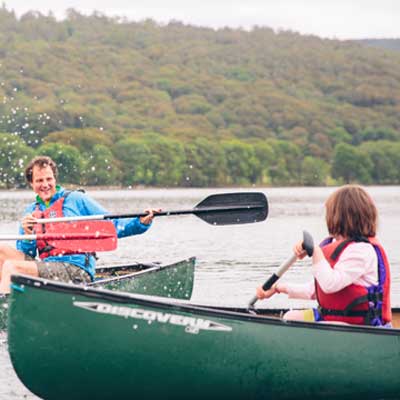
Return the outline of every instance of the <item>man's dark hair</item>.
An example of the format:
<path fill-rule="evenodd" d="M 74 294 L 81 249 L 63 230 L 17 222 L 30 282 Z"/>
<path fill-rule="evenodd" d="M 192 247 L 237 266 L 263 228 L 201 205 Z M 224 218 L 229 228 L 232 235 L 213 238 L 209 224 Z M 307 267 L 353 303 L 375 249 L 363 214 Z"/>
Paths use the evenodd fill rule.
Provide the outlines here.
<path fill-rule="evenodd" d="M 28 165 L 25 170 L 25 176 L 26 180 L 28 183 L 32 183 L 33 179 L 33 168 L 36 166 L 40 168 L 40 169 L 45 168 L 48 166 L 50 166 L 56 179 L 58 175 L 58 171 L 56 163 L 49 157 L 47 156 L 38 156 L 34 158 L 33 158 Z"/>

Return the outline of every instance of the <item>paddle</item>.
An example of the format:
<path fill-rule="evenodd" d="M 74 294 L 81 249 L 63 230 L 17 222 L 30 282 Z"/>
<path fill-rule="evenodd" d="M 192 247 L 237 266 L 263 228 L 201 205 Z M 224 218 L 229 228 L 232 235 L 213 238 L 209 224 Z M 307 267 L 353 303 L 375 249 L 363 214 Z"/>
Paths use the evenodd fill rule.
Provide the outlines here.
<path fill-rule="evenodd" d="M 278 270 L 273 274 L 270 277 L 262 286 L 263 290 L 267 290 L 271 288 L 274 283 L 284 274 L 297 259 L 296 253 L 290 257 L 280 265 Z M 303 242 L 302 246 L 305 251 L 310 258 L 313 255 L 314 245 L 312 236 L 306 231 L 303 231 Z M 255 295 L 249 303 L 248 307 L 250 310 L 259 299 Z"/>
<path fill-rule="evenodd" d="M 66 249 L 74 251 L 78 253 L 83 252 L 106 251 L 116 250 L 117 244 L 117 236 L 114 224 L 110 221 L 97 221 L 89 223 L 83 222 L 47 224 L 45 233 L 38 233 L 27 235 L 4 235 L 0 236 L 0 240 L 44 240 L 50 245 L 62 249 Z"/>
<path fill-rule="evenodd" d="M 268 214 L 268 202 L 266 196 L 260 192 L 240 192 L 236 193 L 213 194 L 209 196 L 192 209 L 163 211 L 155 214 L 155 217 L 164 216 L 189 214 L 193 214 L 210 224 L 217 225 L 243 224 L 248 223 L 259 222 L 265 220 Z M 99 215 L 79 216 L 56 218 L 41 219 L 39 223 L 47 223 L 73 221 L 104 220 L 119 218 L 128 218 L 141 217 L 148 214 L 143 213 L 113 214 Z"/>

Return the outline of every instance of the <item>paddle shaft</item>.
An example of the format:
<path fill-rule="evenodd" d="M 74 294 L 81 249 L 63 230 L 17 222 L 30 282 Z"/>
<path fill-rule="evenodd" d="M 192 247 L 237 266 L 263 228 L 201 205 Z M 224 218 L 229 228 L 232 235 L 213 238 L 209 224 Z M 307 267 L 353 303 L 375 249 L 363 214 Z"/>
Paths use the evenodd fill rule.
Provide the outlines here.
<path fill-rule="evenodd" d="M 297 258 L 297 254 L 293 254 L 291 257 L 281 264 L 277 272 L 271 275 L 269 279 L 264 283 L 262 287 L 264 291 L 269 290 L 276 281 L 289 269 L 292 264 L 296 262 Z M 313 238 L 307 231 L 303 231 L 303 238 L 302 247 L 305 251 L 310 258 L 313 254 L 314 248 Z M 254 296 L 251 300 L 248 305 L 249 309 L 252 309 L 254 305 L 258 300 L 258 296 Z"/>
<path fill-rule="evenodd" d="M 269 278 L 262 286 L 263 290 L 269 290 L 277 280 L 281 278 L 284 273 L 290 268 L 297 259 L 297 258 L 296 254 L 294 254 L 282 263 L 277 271 L 269 277 Z M 255 295 L 249 303 L 249 306 L 253 306 L 257 301 L 259 299 Z"/>
<path fill-rule="evenodd" d="M 175 210 L 165 211 L 154 213 L 154 217 L 165 216 L 177 215 L 194 214 L 203 214 L 219 212 L 220 213 L 228 213 L 234 211 L 244 211 L 248 210 L 249 211 L 253 210 L 262 209 L 262 207 L 258 205 L 244 205 L 240 206 L 235 206 L 213 207 L 197 208 L 182 210 Z M 44 223 L 63 222 L 78 221 L 103 220 L 111 219 L 143 217 L 149 214 L 143 212 L 141 213 L 114 214 L 98 215 L 80 216 L 76 216 L 56 218 L 45 218 L 38 220 L 38 223 L 42 224 Z"/>
<path fill-rule="evenodd" d="M 175 210 L 154 212 L 154 216 L 167 216 L 176 215 L 193 214 L 209 224 L 216 225 L 245 224 L 263 221 L 267 218 L 268 212 L 268 202 L 266 196 L 261 192 L 238 192 L 234 193 L 223 193 L 211 195 L 206 198 L 191 209 Z M 44 218 L 37 221 L 42 224 L 60 222 L 81 221 L 102 220 L 143 217 L 149 214 L 146 212 L 139 213 L 108 214 L 100 215 L 67 216 L 59 218 Z"/>

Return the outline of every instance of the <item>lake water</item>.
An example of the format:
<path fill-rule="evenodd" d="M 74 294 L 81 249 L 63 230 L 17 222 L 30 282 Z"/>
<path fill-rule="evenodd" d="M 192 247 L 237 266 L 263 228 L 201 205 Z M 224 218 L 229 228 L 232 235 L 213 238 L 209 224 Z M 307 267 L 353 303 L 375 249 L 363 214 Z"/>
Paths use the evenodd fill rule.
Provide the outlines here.
<path fill-rule="evenodd" d="M 270 213 L 266 221 L 247 225 L 212 226 L 193 215 L 161 217 L 155 219 L 153 226 L 147 233 L 120 240 L 116 252 L 100 253 L 99 264 L 141 261 L 174 261 L 192 256 L 198 257 L 192 302 L 206 304 L 220 304 L 245 306 L 254 295 L 256 286 L 264 282 L 292 252 L 293 243 L 301 239 L 303 229 L 308 230 L 317 242 L 327 235 L 324 219 L 324 201 L 335 188 L 267 188 L 253 190 L 264 192 L 269 200 Z M 164 210 L 171 210 L 192 208 L 207 196 L 216 193 L 242 191 L 242 189 L 154 189 L 150 190 L 92 191 L 87 192 L 113 213 L 139 212 L 148 207 L 160 207 Z M 400 305 L 400 187 L 367 187 L 368 191 L 376 201 L 380 216 L 378 236 L 386 249 L 392 268 L 392 302 L 395 307 Z M 8 356 L 6 332 L 0 334 L 0 400 L 38 399 L 20 383 L 14 372 Z M 0 234 L 16 233 L 21 212 L 27 203 L 33 200 L 32 191 L 0 192 Z M 303 260 L 292 267 L 282 279 L 300 282 L 310 279 L 310 260 Z M 300 306 L 306 303 L 293 300 L 289 302 L 284 295 L 276 295 L 265 304 L 272 306 Z"/>

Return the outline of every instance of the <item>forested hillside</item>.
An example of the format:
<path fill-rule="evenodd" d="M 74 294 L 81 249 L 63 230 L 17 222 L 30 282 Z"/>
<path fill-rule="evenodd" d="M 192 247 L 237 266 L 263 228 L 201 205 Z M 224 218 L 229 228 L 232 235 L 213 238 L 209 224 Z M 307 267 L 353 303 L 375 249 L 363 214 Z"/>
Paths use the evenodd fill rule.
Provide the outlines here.
<path fill-rule="evenodd" d="M 62 164 L 61 180 L 66 183 L 97 185 L 204 186 L 241 185 L 321 185 L 346 182 L 400 184 L 400 52 L 367 47 L 360 43 L 329 40 L 287 32 L 276 32 L 267 28 L 255 28 L 251 31 L 192 27 L 178 22 L 162 25 L 150 20 L 133 22 L 96 14 L 89 17 L 70 9 L 64 21 L 32 12 L 18 18 L 4 6 L 0 11 L 0 179 L 2 188 L 23 185 L 22 169 L 33 154 L 49 154 Z"/>

